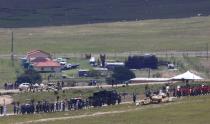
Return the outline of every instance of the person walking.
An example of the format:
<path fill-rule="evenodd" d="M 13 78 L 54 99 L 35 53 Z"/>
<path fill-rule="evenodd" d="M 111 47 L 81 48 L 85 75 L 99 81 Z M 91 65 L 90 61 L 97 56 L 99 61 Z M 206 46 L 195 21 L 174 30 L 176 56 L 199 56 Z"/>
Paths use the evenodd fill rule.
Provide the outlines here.
<path fill-rule="evenodd" d="M 136 103 L 136 95 L 137 94 L 133 93 L 133 103 Z"/>

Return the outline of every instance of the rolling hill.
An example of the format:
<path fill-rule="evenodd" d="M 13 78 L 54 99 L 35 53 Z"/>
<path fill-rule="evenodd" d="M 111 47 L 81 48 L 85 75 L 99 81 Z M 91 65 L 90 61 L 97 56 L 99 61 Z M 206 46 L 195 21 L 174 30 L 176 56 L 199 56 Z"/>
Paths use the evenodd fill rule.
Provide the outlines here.
<path fill-rule="evenodd" d="M 0 0 L 0 27 L 5 28 L 31 27 L 44 26 L 70 25 L 108 22 L 125 21 L 143 20 L 150 19 L 157 19 L 180 18 L 196 16 L 208 16 L 210 13 L 210 2 L 207 0 L 144 0 L 84 0 Z"/>

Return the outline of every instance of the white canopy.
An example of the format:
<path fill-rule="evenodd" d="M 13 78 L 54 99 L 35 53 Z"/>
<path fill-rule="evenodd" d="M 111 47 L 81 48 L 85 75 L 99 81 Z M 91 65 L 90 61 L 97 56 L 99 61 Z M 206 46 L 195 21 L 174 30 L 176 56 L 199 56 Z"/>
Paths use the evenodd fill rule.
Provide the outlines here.
<path fill-rule="evenodd" d="M 184 73 L 171 78 L 173 80 L 200 80 L 204 78 L 201 78 L 201 77 L 194 74 L 189 71 L 188 71 Z"/>

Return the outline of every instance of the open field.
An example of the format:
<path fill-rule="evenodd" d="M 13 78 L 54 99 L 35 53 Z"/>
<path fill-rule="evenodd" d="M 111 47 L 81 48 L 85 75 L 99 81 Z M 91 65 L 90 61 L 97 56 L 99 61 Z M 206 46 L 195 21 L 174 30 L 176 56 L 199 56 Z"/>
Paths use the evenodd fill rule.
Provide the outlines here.
<path fill-rule="evenodd" d="M 54 55 L 61 53 L 95 53 L 112 52 L 113 54 L 116 52 L 142 51 L 146 52 L 150 51 L 166 51 L 175 50 L 177 51 L 182 50 L 187 51 L 192 50 L 196 50 L 205 51 L 207 43 L 210 43 L 210 39 L 209 37 L 210 31 L 208 27 L 210 27 L 210 17 L 195 17 L 180 19 L 173 19 L 151 20 L 138 21 L 124 22 L 106 23 L 96 24 L 91 24 L 72 26 L 57 26 L 51 27 L 29 28 L 10 29 L 0 28 L 0 44 L 1 48 L 0 50 L 0 54 L 9 54 L 10 48 L 11 35 L 11 31 L 14 31 L 14 49 L 16 54 L 24 54 L 28 51 L 35 49 L 41 49 L 51 53 Z"/>
<path fill-rule="evenodd" d="M 19 63 L 16 61 L 15 62 L 13 67 L 12 64 L 11 60 L 7 59 L 0 59 L 0 82 L 11 82 L 15 80 L 16 80 L 17 75 L 21 74 L 23 72 L 22 68 L 21 68 Z M 1 87 L 3 85 L 1 84 L 0 84 Z"/>
<path fill-rule="evenodd" d="M 97 123 L 104 124 L 108 124 L 106 123 L 113 124 L 126 124 L 130 123 L 135 124 L 163 124 L 161 123 L 168 124 L 178 124 L 176 123 L 183 124 L 196 124 L 200 123 L 207 124 L 209 121 L 209 117 L 210 113 L 209 108 L 209 102 L 210 102 L 208 97 L 205 98 L 196 98 L 200 100 L 201 101 L 194 101 L 191 99 L 187 99 L 188 101 L 184 103 L 180 104 L 170 105 L 158 108 L 155 108 L 151 107 L 150 109 L 140 110 L 116 114 L 112 114 L 93 117 L 90 117 L 78 119 L 72 119 L 52 121 L 39 123 L 40 124 L 65 124 L 66 121 L 69 121 L 70 123 L 79 124 L 84 124 L 82 123 L 89 124 L 99 124 Z"/>
<path fill-rule="evenodd" d="M 209 120 L 210 111 L 209 105 L 210 101 L 209 96 L 198 96 L 196 97 L 187 97 L 178 100 L 172 103 L 169 103 L 157 105 L 139 106 L 135 106 L 131 104 L 127 104 L 114 106 L 105 107 L 100 109 L 94 109 L 84 110 L 69 112 L 51 113 L 45 114 L 29 115 L 17 116 L 13 116 L 0 118 L 0 121 L 5 124 L 9 124 L 13 123 L 20 124 L 36 123 L 43 124 L 66 124 L 66 122 L 70 123 L 79 124 L 108 124 L 106 123 L 115 124 L 126 124 L 130 123 L 135 124 L 163 124 L 161 123 L 168 124 L 196 124 L 200 123 L 204 124 L 208 124 Z M 24 121 L 26 123 L 20 123 Z"/>

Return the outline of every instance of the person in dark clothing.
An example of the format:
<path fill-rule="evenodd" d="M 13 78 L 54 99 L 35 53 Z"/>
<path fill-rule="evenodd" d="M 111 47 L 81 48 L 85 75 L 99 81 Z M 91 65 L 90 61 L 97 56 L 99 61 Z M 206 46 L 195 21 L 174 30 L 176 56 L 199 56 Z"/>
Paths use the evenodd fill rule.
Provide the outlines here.
<path fill-rule="evenodd" d="M 133 93 L 133 103 L 136 103 L 136 94 Z"/>
<path fill-rule="evenodd" d="M 7 83 L 5 83 L 4 86 L 5 90 L 7 90 Z"/>
<path fill-rule="evenodd" d="M 65 107 L 65 101 L 63 101 L 62 107 L 62 111 L 66 111 L 65 110 L 66 105 Z"/>
<path fill-rule="evenodd" d="M 62 81 L 61 86 L 64 87 L 64 81 Z"/>
<path fill-rule="evenodd" d="M 4 114 L 3 113 L 3 107 L 4 106 L 0 105 L 0 115 Z"/>
<path fill-rule="evenodd" d="M 17 102 L 16 109 L 16 113 L 19 114 L 20 110 L 20 104 L 21 103 Z"/>
<path fill-rule="evenodd" d="M 121 102 L 121 96 L 119 95 L 117 101 L 119 105 Z"/>
<path fill-rule="evenodd" d="M 13 105 L 13 111 L 15 115 L 17 112 L 17 107 L 15 101 Z"/>

